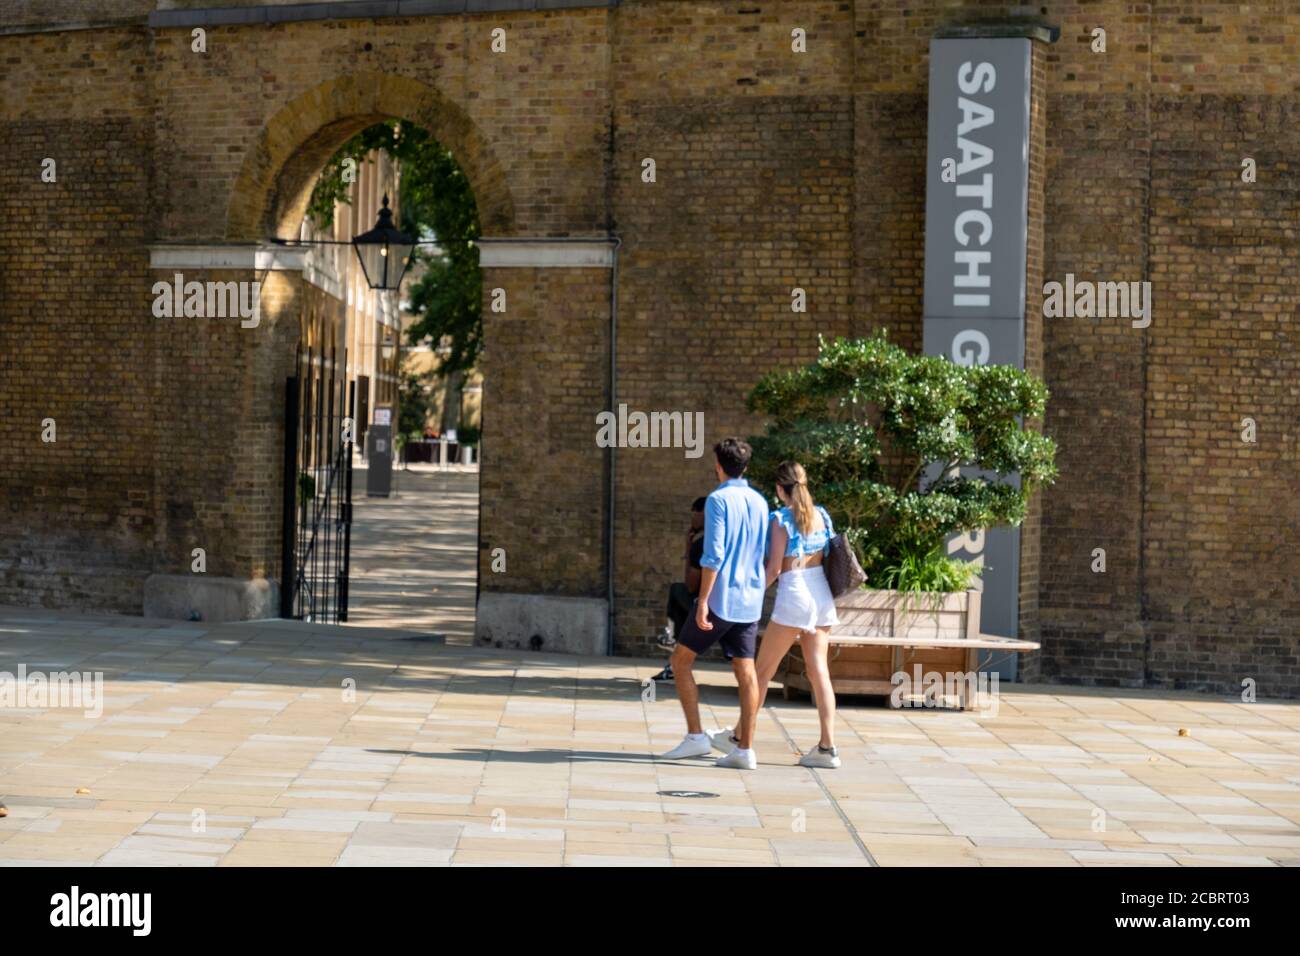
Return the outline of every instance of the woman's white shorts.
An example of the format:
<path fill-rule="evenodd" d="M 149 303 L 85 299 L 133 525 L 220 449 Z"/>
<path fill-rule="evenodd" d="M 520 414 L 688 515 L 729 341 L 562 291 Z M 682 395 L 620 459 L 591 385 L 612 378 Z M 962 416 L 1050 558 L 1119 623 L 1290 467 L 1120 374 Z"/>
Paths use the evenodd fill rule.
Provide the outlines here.
<path fill-rule="evenodd" d="M 820 627 L 829 627 L 839 624 L 832 595 L 823 568 L 819 566 L 783 571 L 778 579 L 778 589 L 775 604 L 770 618 L 771 622 L 810 632 Z"/>

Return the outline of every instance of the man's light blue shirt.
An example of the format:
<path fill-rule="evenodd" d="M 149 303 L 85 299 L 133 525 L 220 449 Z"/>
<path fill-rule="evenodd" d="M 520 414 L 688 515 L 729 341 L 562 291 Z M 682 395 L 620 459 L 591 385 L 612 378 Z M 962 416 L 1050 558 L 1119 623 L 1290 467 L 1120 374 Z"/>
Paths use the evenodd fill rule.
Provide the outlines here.
<path fill-rule="evenodd" d="M 760 620 L 766 586 L 766 558 L 769 512 L 766 500 L 742 478 L 726 480 L 707 497 L 704 512 L 704 547 L 701 566 L 715 570 L 717 576 L 708 600 L 709 609 L 719 617 L 732 623 L 748 623 Z"/>

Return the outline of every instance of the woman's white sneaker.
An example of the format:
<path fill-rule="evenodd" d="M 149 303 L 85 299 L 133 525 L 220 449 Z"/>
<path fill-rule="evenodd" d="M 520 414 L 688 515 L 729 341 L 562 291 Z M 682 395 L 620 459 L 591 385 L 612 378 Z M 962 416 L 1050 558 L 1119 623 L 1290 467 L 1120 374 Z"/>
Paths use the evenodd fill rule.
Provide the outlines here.
<path fill-rule="evenodd" d="M 717 759 L 717 766 L 725 768 L 735 769 L 754 770 L 758 766 L 754 749 L 744 749 L 736 748 L 729 753 Z"/>
<path fill-rule="evenodd" d="M 828 750 L 821 748 L 819 744 L 800 758 L 799 765 L 806 767 L 820 769 L 835 769 L 841 767 L 841 761 L 836 747 L 832 747 Z"/>

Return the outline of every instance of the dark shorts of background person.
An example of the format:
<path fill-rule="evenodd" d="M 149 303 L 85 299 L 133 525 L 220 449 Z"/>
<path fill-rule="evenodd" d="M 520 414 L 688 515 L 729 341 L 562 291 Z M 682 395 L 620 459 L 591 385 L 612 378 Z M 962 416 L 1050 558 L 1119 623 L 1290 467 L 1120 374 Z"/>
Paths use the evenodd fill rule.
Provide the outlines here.
<path fill-rule="evenodd" d="M 710 609 L 708 613 L 708 620 L 714 626 L 711 631 L 703 631 L 698 628 L 695 618 L 695 609 L 693 604 L 691 612 L 678 638 L 678 643 L 699 655 L 718 643 L 727 659 L 751 659 L 755 658 L 759 621 L 740 623 L 727 621 L 719 617 Z"/>
<path fill-rule="evenodd" d="M 692 615 L 694 610 L 695 596 L 691 594 L 686 584 L 682 582 L 671 583 L 667 607 L 667 615 L 673 626 L 673 633 L 675 637 L 682 633 L 688 618 Z"/>
<path fill-rule="evenodd" d="M 699 581 L 697 574 L 693 592 L 686 582 L 675 582 L 671 584 L 667 604 L 667 616 L 673 626 L 673 640 L 682 633 L 687 618 L 694 613 L 694 604 L 699 588 Z M 703 536 L 701 532 L 690 546 L 688 560 L 690 568 L 698 571 L 701 567 L 703 552 Z M 703 512 L 705 498 L 699 498 L 695 504 L 699 507 L 692 510 Z"/>

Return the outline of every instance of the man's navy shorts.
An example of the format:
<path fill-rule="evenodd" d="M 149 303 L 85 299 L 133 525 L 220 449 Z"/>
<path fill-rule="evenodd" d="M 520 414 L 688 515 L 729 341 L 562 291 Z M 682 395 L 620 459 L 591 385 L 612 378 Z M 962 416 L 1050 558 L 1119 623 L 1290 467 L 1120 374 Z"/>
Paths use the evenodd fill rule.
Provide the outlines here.
<path fill-rule="evenodd" d="M 677 639 L 678 643 L 690 649 L 698 655 L 703 653 L 716 643 L 720 643 L 721 649 L 727 658 L 751 659 L 755 658 L 759 622 L 738 623 L 725 620 L 719 617 L 710 609 L 708 613 L 708 620 L 713 626 L 712 630 L 702 632 L 696 624 L 696 605 L 693 604 L 689 617 Z"/>

